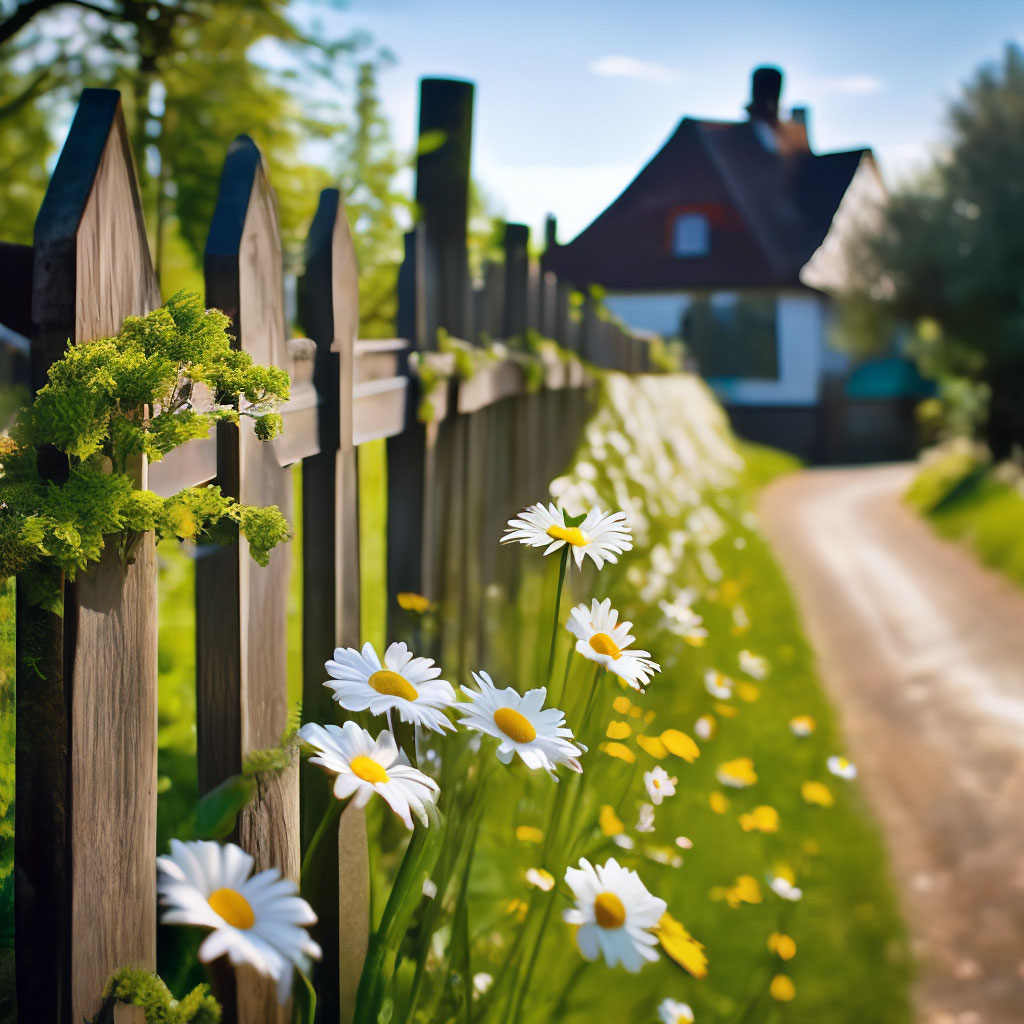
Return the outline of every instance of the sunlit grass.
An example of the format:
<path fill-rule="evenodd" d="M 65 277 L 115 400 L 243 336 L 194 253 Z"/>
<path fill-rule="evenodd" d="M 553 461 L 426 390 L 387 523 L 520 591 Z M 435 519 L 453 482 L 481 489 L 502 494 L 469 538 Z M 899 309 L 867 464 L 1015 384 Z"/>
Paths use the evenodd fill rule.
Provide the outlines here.
<path fill-rule="evenodd" d="M 906 501 L 923 513 L 937 532 L 945 538 L 966 543 L 983 563 L 1002 572 L 1019 585 L 1024 586 L 1024 498 L 1019 483 L 1000 478 L 998 471 L 961 451 L 954 451 L 922 467 L 906 494 Z"/>

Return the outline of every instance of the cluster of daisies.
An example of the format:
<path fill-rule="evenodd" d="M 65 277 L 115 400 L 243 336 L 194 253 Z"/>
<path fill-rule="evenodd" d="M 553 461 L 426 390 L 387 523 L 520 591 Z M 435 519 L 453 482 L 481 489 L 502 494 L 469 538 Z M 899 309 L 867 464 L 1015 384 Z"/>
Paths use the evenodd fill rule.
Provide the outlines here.
<path fill-rule="evenodd" d="M 380 657 L 370 642 L 360 649 L 339 648 L 325 665 L 334 699 L 347 712 L 384 716 L 387 724 L 376 736 L 350 719 L 341 725 L 305 723 L 297 736 L 312 753 L 309 760 L 331 774 L 334 797 L 361 807 L 379 795 L 410 831 L 416 819 L 426 828 L 435 820 L 440 785 L 396 738 L 393 719 L 412 727 L 417 751 L 421 730 L 443 735 L 461 727 L 495 740 L 497 760 L 508 765 L 516 756 L 529 770 L 543 769 L 556 780 L 559 766 L 582 773 L 580 759 L 586 748 L 577 743 L 561 709 L 546 706 L 547 687 L 532 688 L 521 694 L 513 687 L 499 687 L 485 670 L 471 673 L 476 687 L 462 686 L 463 701 L 432 659 L 416 656 L 404 642 L 395 642 Z M 234 844 L 172 841 L 170 856 L 158 857 L 159 895 L 166 908 L 162 921 L 211 929 L 199 952 L 204 963 L 225 955 L 233 965 L 247 963 L 276 981 L 282 1002 L 290 992 L 294 968 L 306 973 L 321 951 L 305 930 L 317 917 L 292 882 L 275 869 L 252 874 L 254 859 Z M 576 937 L 584 957 L 602 956 L 633 971 L 653 956 L 654 928 L 666 906 L 648 893 L 636 874 L 611 861 L 594 869 L 585 861 L 565 874 L 577 902 L 565 919 L 581 926 Z M 624 514 L 593 510 L 575 519 L 551 505 L 536 504 L 511 521 L 502 542 L 517 542 L 570 556 L 578 568 L 588 556 L 599 569 L 633 546 Z M 575 639 L 576 652 L 641 691 L 660 669 L 647 651 L 636 649 L 630 629 L 607 599 L 571 608 L 566 627 Z"/>

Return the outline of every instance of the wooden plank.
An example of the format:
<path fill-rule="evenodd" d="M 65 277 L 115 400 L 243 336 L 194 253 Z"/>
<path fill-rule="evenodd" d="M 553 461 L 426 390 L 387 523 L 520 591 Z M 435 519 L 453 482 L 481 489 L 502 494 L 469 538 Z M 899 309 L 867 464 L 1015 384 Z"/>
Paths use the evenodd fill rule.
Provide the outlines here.
<path fill-rule="evenodd" d="M 247 752 L 278 745 L 288 722 L 286 626 L 290 543 L 275 548 L 265 569 L 251 560 L 244 538 L 201 557 L 197 564 L 197 723 L 200 791 L 205 792 L 239 769 Z M 258 149 L 249 137 L 239 136 L 228 150 L 204 260 L 208 304 L 223 309 L 232 320 L 233 342 L 259 362 L 289 367 L 284 328 L 281 246 L 274 199 Z M 294 762 L 280 777 L 262 780 L 257 799 L 238 816 L 237 840 L 254 856 L 256 871 L 277 866 L 286 877 L 299 880 L 298 764 Z M 218 428 L 218 480 L 224 490 L 245 503 L 278 505 L 287 518 L 292 515 L 291 472 L 281 466 L 273 445 L 258 441 L 245 422 L 240 428 L 225 424 Z M 272 982 L 256 981 L 238 987 L 239 1021 L 287 1021 L 290 1010 L 278 1008 Z"/>
<path fill-rule="evenodd" d="M 471 342 L 480 343 L 482 335 L 486 334 L 488 340 L 495 341 L 505 337 L 503 330 L 503 320 L 505 301 L 505 286 L 504 265 L 494 262 L 488 262 L 484 268 L 484 279 L 480 305 L 481 319 L 477 326 L 477 335 L 467 334 Z"/>
<path fill-rule="evenodd" d="M 514 361 L 507 360 L 487 365 L 478 370 L 471 378 L 459 382 L 458 395 L 458 413 L 469 414 L 524 391 L 526 379 L 522 367 Z"/>
<path fill-rule="evenodd" d="M 524 335 L 529 321 L 528 307 L 529 303 L 528 295 L 530 275 L 528 251 L 529 229 L 526 225 L 506 223 L 504 238 L 504 283 L 505 287 L 501 337 L 514 338 Z"/>
<path fill-rule="evenodd" d="M 354 363 L 354 381 L 359 382 L 386 378 L 398 375 L 404 364 L 404 354 L 409 348 L 409 342 L 404 339 L 374 339 L 372 340 L 357 340 L 355 344 Z"/>
<path fill-rule="evenodd" d="M 358 329 L 358 287 L 355 254 L 339 191 L 323 190 L 306 245 L 306 272 L 300 286 L 300 316 L 315 346 L 314 382 L 321 397 L 320 454 L 303 461 L 303 718 L 323 724 L 336 720 L 336 709 L 324 681 L 324 664 L 337 646 L 360 646 L 360 620 L 357 471 L 353 395 Z M 314 934 L 325 953 L 316 970 L 320 1020 L 350 1022 L 370 930 L 368 860 L 364 811 L 350 805 L 342 815 L 335 857 L 319 867 L 319 878 L 304 880 L 304 890 L 314 895 L 319 918 Z M 302 765 L 302 845 L 307 846 L 334 797 L 321 771 L 307 762 Z M 404 341 L 367 344 L 380 353 L 402 351 Z"/>
<path fill-rule="evenodd" d="M 407 418 L 406 408 L 409 381 L 407 377 L 401 376 L 382 380 L 367 381 L 355 385 L 352 397 L 355 421 L 354 432 L 354 444 L 360 445 L 372 440 L 394 437 L 405 429 Z"/>
<path fill-rule="evenodd" d="M 424 228 L 428 247 L 437 263 L 436 273 L 429 273 L 428 283 L 437 298 L 437 324 L 460 336 L 465 336 L 465 287 L 467 268 L 467 249 L 466 232 L 468 211 L 474 87 L 472 83 L 451 79 L 426 78 L 421 81 L 419 130 L 420 150 L 417 159 L 415 198 Z"/>
<path fill-rule="evenodd" d="M 140 542 L 134 564 L 123 568 L 111 544 L 100 562 L 65 591 L 65 620 L 26 606 L 19 593 L 16 809 L 16 966 L 19 1003 L 33 1008 L 33 1020 L 58 1021 L 94 1015 L 107 977 L 123 963 L 154 967 L 156 910 L 153 877 L 156 797 L 156 576 L 151 535 Z M 111 90 L 85 90 L 37 220 L 33 251 L 31 377 L 35 388 L 45 382 L 48 365 L 62 354 L 67 343 L 115 334 L 125 315 L 145 313 L 159 303 L 119 96 Z M 144 487 L 146 466 L 139 463 L 136 477 Z M 124 905 L 133 907 L 130 923 L 124 918 Z M 50 459 L 48 467 L 59 472 L 59 459 Z"/>

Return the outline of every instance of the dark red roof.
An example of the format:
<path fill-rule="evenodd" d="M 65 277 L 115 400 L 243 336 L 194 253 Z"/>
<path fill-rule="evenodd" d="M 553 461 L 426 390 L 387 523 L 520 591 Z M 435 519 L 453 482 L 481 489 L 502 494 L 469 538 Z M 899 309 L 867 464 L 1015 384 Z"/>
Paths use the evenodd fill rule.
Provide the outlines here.
<path fill-rule="evenodd" d="M 804 127 L 793 122 L 777 123 L 777 151 L 763 145 L 752 122 L 713 122 L 686 118 L 622 194 L 568 245 L 551 247 L 544 256 L 544 266 L 581 287 L 595 283 L 614 290 L 708 289 L 799 285 L 799 272 L 823 240 L 865 150 L 816 155 L 809 150 Z M 687 211 L 702 212 L 711 224 L 710 251 L 703 257 L 676 257 L 671 252 L 671 225 L 676 215 Z"/>

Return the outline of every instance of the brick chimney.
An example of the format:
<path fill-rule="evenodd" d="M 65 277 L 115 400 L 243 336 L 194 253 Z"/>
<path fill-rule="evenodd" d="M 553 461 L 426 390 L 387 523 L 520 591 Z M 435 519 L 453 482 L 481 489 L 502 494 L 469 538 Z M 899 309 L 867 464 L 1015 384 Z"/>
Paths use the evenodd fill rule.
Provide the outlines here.
<path fill-rule="evenodd" d="M 773 126 L 778 122 L 779 101 L 783 77 L 781 70 L 772 66 L 762 66 L 755 69 L 752 75 L 752 98 L 746 108 L 752 121 L 761 121 Z"/>

